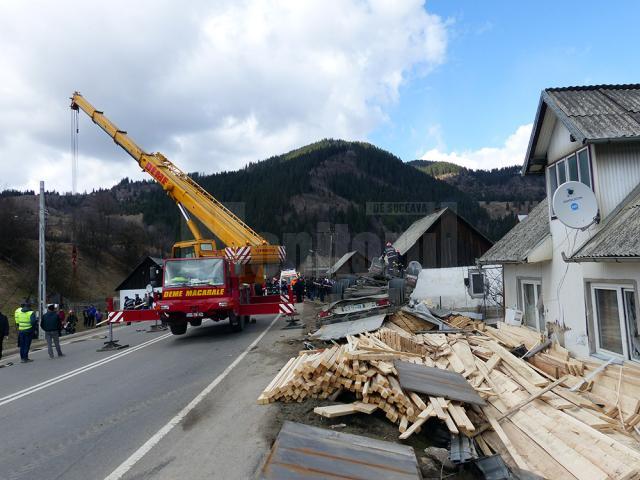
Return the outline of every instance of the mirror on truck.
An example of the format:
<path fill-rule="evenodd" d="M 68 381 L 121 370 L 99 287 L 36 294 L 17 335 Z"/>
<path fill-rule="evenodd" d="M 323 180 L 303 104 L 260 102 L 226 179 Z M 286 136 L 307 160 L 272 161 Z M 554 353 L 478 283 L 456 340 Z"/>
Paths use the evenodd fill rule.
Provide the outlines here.
<path fill-rule="evenodd" d="M 160 285 L 160 274 L 161 272 L 159 267 L 155 266 L 151 266 L 149 271 L 150 285 L 154 288 L 159 287 Z"/>

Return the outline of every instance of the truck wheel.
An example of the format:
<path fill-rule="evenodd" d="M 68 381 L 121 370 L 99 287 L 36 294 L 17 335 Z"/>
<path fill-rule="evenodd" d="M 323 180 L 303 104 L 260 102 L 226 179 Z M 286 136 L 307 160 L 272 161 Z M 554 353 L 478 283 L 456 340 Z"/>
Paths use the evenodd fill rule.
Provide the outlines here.
<path fill-rule="evenodd" d="M 191 326 L 197 327 L 202 325 L 202 319 L 194 319 L 189 322 Z"/>
<path fill-rule="evenodd" d="M 175 335 L 182 335 L 186 333 L 187 327 L 187 323 L 181 323 L 179 324 L 170 324 L 169 326 L 172 334 Z"/>
<path fill-rule="evenodd" d="M 230 312 L 229 315 L 229 320 L 232 330 L 236 332 L 241 332 L 244 328 L 244 317 L 242 316 L 237 316 L 234 312 Z"/>

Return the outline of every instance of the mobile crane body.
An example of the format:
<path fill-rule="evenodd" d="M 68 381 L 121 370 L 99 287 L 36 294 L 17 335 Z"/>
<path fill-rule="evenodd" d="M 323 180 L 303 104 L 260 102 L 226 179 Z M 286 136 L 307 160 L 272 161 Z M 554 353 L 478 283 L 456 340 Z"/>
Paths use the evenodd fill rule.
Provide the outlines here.
<path fill-rule="evenodd" d="M 291 293 L 288 297 L 279 295 L 255 296 L 251 287 L 254 282 L 262 282 L 264 277 L 262 264 L 279 264 L 284 260 L 285 252 L 283 247 L 270 244 L 181 170 L 160 153 L 147 153 L 127 135 L 76 91 L 72 96 L 71 108 L 77 111 L 82 110 L 147 172 L 159 183 L 170 198 L 175 201 L 194 239 L 178 242 L 173 246 L 171 259 L 165 259 L 163 267 L 162 298 L 155 303 L 155 309 L 151 311 L 124 310 L 117 318 L 126 321 L 141 321 L 161 318 L 167 322 L 173 334 L 182 334 L 186 332 L 188 322 L 197 327 L 206 317 L 217 321 L 228 318 L 234 330 L 241 330 L 251 315 L 281 313 L 294 316 L 295 310 L 291 301 Z M 218 249 L 215 240 L 204 238 L 190 214 L 198 219 L 227 246 L 223 249 Z"/>

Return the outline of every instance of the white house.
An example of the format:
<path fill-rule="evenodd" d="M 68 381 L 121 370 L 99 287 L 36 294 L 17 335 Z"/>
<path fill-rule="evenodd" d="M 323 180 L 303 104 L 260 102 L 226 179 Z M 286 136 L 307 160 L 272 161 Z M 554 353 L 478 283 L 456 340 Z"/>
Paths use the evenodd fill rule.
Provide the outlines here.
<path fill-rule="evenodd" d="M 638 304 L 640 272 L 640 85 L 602 85 L 547 89 L 542 92 L 533 130 L 523 168 L 523 175 L 545 174 L 547 184 L 547 198 L 478 260 L 481 264 L 503 264 L 505 306 L 522 309 L 526 325 L 539 330 L 551 327 L 556 331 L 563 331 L 559 337 L 566 347 L 578 355 L 611 356 L 640 361 L 640 345 Z M 555 216 L 551 206 L 551 197 L 559 185 L 570 180 L 583 182 L 594 191 L 599 210 L 599 221 L 583 231 L 566 227 Z"/>

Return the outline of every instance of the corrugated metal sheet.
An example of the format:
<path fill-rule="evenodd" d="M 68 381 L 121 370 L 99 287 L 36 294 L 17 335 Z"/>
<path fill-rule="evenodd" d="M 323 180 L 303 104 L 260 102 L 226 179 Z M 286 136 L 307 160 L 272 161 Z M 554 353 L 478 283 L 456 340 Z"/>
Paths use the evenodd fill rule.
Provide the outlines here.
<path fill-rule="evenodd" d="M 271 480 L 345 479 L 354 480 L 421 480 L 419 468 L 414 451 L 411 447 L 355 435 L 332 431 L 292 422 L 286 420 L 261 471 L 260 479 Z"/>
<path fill-rule="evenodd" d="M 597 188 L 597 192 L 601 217 L 605 219 L 625 198 L 640 182 L 640 150 L 637 145 L 627 144 L 609 144 L 596 146 Z"/>
<path fill-rule="evenodd" d="M 373 331 L 379 329 L 382 325 L 386 316 L 386 313 L 355 320 L 325 325 L 309 336 L 311 339 L 326 340 L 338 339 L 345 338 L 349 335 L 356 335 L 361 333 Z"/>
<path fill-rule="evenodd" d="M 422 218 L 413 223 L 393 244 L 394 248 L 402 255 L 406 254 L 422 235 L 428 231 L 442 215 L 446 212 L 447 208 L 442 209 Z"/>
<path fill-rule="evenodd" d="M 546 238 L 550 233 L 548 210 L 548 202 L 545 197 L 530 213 L 525 220 L 519 223 L 515 226 L 500 240 L 491 247 L 483 256 L 479 258 L 479 263 L 486 264 L 525 263 L 530 252 Z"/>
<path fill-rule="evenodd" d="M 640 185 L 638 185 L 630 195 L 628 200 L 623 203 L 619 210 L 613 212 L 599 231 L 570 258 L 575 261 L 601 260 L 623 258 L 640 260 Z"/>
<path fill-rule="evenodd" d="M 478 394 L 475 390 L 461 374 L 454 372 L 433 367 L 395 360 L 394 365 L 398 373 L 398 379 L 403 389 L 436 397 L 443 397 L 451 400 L 478 405 L 485 405 L 486 403 Z"/>

